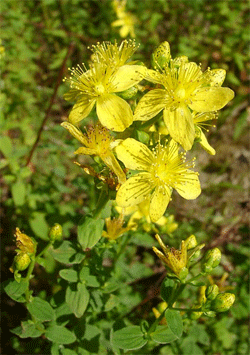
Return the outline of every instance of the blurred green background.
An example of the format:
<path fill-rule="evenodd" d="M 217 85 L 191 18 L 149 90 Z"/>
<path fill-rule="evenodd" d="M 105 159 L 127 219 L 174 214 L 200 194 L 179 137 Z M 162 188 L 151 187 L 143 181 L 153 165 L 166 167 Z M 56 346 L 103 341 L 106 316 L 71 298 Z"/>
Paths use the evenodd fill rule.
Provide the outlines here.
<path fill-rule="evenodd" d="M 78 145 L 59 124 L 67 117 L 72 105 L 63 100 L 63 95 L 68 89 L 66 84 L 61 81 L 68 73 L 67 68 L 83 62 L 87 63 L 91 54 L 87 47 L 102 41 L 121 41 L 119 28 L 111 25 L 117 18 L 111 0 L 50 0 L 30 1 L 6 0 L 1 2 L 0 66 L 2 74 L 0 81 L 0 114 L 1 224 L 1 246 L 2 280 L 13 277 L 9 270 L 15 253 L 13 235 L 16 227 L 39 239 L 45 240 L 49 226 L 56 222 L 62 224 L 65 237 L 75 238 L 75 226 L 83 213 L 87 212 L 95 206 L 96 196 L 93 179 L 83 174 L 74 163 L 74 151 Z M 229 314 L 217 316 L 216 321 L 209 319 L 205 326 L 212 339 L 209 346 L 204 342 L 200 344 L 206 350 L 206 354 L 248 354 L 247 336 L 249 268 L 249 167 L 250 163 L 249 142 L 249 32 L 249 1 L 175 0 L 127 0 L 126 9 L 135 19 L 134 29 L 136 41 L 140 46 L 134 57 L 149 66 L 151 53 L 160 43 L 167 40 L 170 44 L 172 56 L 184 55 L 206 67 L 227 69 L 225 85 L 235 90 L 235 98 L 219 115 L 216 128 L 212 128 L 208 134 L 210 143 L 216 150 L 216 156 L 210 156 L 197 145 L 193 153 L 197 158 L 196 166 L 200 173 L 203 194 L 193 202 L 174 196 L 169 210 L 175 215 L 180 227 L 176 235 L 177 245 L 183 234 L 196 233 L 198 240 L 207 242 L 207 247 L 219 247 L 224 255 L 217 279 L 226 273 L 230 275 L 223 287 L 230 287 L 236 295 L 235 305 Z M 25 316 L 25 309 L 3 295 L 2 320 L 4 324 L 2 354 L 48 353 L 40 345 L 31 351 L 32 343 L 29 339 L 19 341 L 6 331 L 18 325 Z M 45 272 L 38 269 L 39 279 L 34 287 L 37 291 L 51 287 L 55 279 L 48 280 L 48 274 L 54 271 L 53 261 Z M 168 354 L 188 354 L 184 339 L 178 350 L 168 349 Z M 43 131 L 28 165 L 27 161 L 44 119 Z"/>

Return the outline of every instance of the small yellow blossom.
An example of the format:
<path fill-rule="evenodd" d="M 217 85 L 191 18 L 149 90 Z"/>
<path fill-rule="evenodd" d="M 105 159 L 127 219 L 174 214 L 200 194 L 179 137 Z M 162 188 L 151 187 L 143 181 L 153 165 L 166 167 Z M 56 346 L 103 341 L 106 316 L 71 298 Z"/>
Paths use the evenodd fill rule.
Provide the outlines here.
<path fill-rule="evenodd" d="M 181 242 L 181 249 L 179 250 L 174 249 L 176 248 L 170 248 L 170 249 L 164 244 L 159 235 L 155 236 L 161 247 L 163 251 L 163 253 L 160 251 L 155 247 L 153 247 L 153 249 L 156 254 L 166 265 L 170 270 L 172 270 L 175 275 L 179 277 L 180 276 L 185 273 L 185 277 L 186 275 L 186 269 L 188 258 L 187 253 L 187 249 L 184 241 Z"/>
<path fill-rule="evenodd" d="M 122 207 L 127 207 L 139 204 L 150 197 L 149 216 L 153 222 L 158 221 L 163 215 L 168 205 L 171 198 L 172 190 L 176 189 L 181 196 L 187 199 L 194 199 L 198 197 L 201 191 L 198 177 L 198 173 L 192 171 L 188 168 L 193 167 L 194 163 L 185 162 L 185 153 L 178 153 L 178 144 L 171 140 L 167 145 L 163 146 L 160 144 L 152 151 L 145 145 L 129 137 L 116 147 L 117 158 L 122 161 L 128 169 L 137 170 L 141 171 L 128 179 L 118 190 L 116 200 L 118 205 Z"/>
<path fill-rule="evenodd" d="M 96 45 L 94 52 L 94 60 L 90 65 L 89 71 L 83 66 L 78 65 L 77 67 L 71 69 L 71 77 L 64 79 L 70 83 L 70 90 L 65 96 L 65 100 L 77 100 L 69 116 L 69 121 L 74 124 L 79 122 L 89 115 L 95 104 L 98 118 L 102 125 L 113 131 L 122 132 L 133 123 L 133 114 L 130 105 L 123 99 L 115 94 L 121 92 L 139 83 L 144 77 L 146 73 L 146 67 L 138 65 L 123 65 L 117 64 L 117 57 L 114 58 L 114 63 L 106 60 L 110 54 L 110 45 L 106 49 L 100 45 Z M 123 45 L 119 53 L 119 58 L 127 57 L 128 46 Z M 119 59 L 120 63 L 124 59 Z M 130 44 L 134 48 L 134 44 Z M 106 57 L 104 54 L 106 50 Z"/>
<path fill-rule="evenodd" d="M 155 233 L 159 231 L 152 225 L 151 220 L 149 214 L 150 198 L 147 198 L 146 200 L 136 205 L 130 207 L 124 208 L 117 206 L 116 209 L 118 212 L 123 211 L 124 215 L 126 216 L 131 215 L 128 222 L 127 226 L 132 230 L 137 230 L 138 226 L 138 225 L 144 218 L 145 223 L 142 224 L 142 228 L 146 231 L 149 232 L 154 229 Z M 156 223 L 157 226 L 166 226 L 168 222 L 168 218 L 164 216 L 162 216 Z"/>
<path fill-rule="evenodd" d="M 20 231 L 21 230 L 17 227 L 14 235 L 16 239 L 16 247 L 18 248 L 17 252 L 20 253 L 25 253 L 34 254 L 36 249 L 36 245 L 34 241 L 28 236 Z"/>
<path fill-rule="evenodd" d="M 123 228 L 124 221 L 124 217 L 123 213 L 121 213 L 118 218 L 115 218 L 111 219 L 110 217 L 105 219 L 105 222 L 107 231 L 103 231 L 102 236 L 107 238 L 111 240 L 115 240 L 119 237 L 121 236 L 130 229 L 128 226 L 125 228 Z"/>
<path fill-rule="evenodd" d="M 119 46 L 116 41 L 114 44 L 107 41 L 92 46 L 91 49 L 93 51 L 92 60 L 96 62 L 102 63 L 106 65 L 110 65 L 113 67 L 120 67 L 126 64 L 129 65 L 136 63 L 134 62 L 127 62 L 138 48 L 140 46 L 136 44 L 135 40 L 123 40 Z"/>
<path fill-rule="evenodd" d="M 122 38 L 126 38 L 129 34 L 132 38 L 135 38 L 134 25 L 135 25 L 137 21 L 136 17 L 129 12 L 126 12 L 126 1 L 122 0 L 122 1 L 118 0 L 114 0 L 113 3 L 114 9 L 118 18 L 118 19 L 110 24 L 114 27 L 121 27 L 119 31 L 119 33 Z"/>
<path fill-rule="evenodd" d="M 198 65 L 193 62 L 188 62 L 188 58 L 184 56 L 172 60 L 168 52 L 169 60 L 159 71 L 149 69 L 146 79 L 156 84 L 163 86 L 163 88 L 157 88 L 150 91 L 140 100 L 136 108 L 134 116 L 134 120 L 146 121 L 156 116 L 162 109 L 164 121 L 171 136 L 176 142 L 180 143 L 185 150 L 191 150 L 196 135 L 194 120 L 192 116 L 193 111 L 200 113 L 217 111 L 224 107 L 234 97 L 234 93 L 231 89 L 221 86 L 224 80 L 226 72 L 222 69 L 207 70 L 203 73 Z"/>
<path fill-rule="evenodd" d="M 214 155 L 215 155 L 215 151 L 214 148 L 212 148 L 208 142 L 206 137 L 202 130 L 203 129 L 207 131 L 209 130 L 205 127 L 207 126 L 211 126 L 211 124 L 208 124 L 207 121 L 210 121 L 218 118 L 217 112 L 213 112 L 199 113 L 193 112 L 192 114 L 193 120 L 195 127 L 195 134 L 196 134 L 195 138 L 198 139 L 198 140 L 201 145 L 209 154 Z"/>
<path fill-rule="evenodd" d="M 126 181 L 126 177 L 112 151 L 116 144 L 116 143 L 108 130 L 104 127 L 99 124 L 95 126 L 87 128 L 86 136 L 75 126 L 68 122 L 63 122 L 61 125 L 65 128 L 79 141 L 85 146 L 79 148 L 74 154 L 92 155 L 99 156 L 109 169 L 110 169 L 117 175 L 119 183 L 123 183 Z"/>

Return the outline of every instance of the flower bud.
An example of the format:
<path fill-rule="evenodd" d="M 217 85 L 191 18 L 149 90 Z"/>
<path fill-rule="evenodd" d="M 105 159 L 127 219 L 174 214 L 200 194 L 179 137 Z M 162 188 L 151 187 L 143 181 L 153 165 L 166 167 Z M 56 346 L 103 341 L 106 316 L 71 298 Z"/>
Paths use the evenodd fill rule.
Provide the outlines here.
<path fill-rule="evenodd" d="M 233 304 L 235 300 L 235 295 L 230 293 L 222 293 L 224 294 L 219 294 L 213 301 L 211 305 L 213 310 L 217 312 L 224 312 L 230 309 L 230 308 Z"/>
<path fill-rule="evenodd" d="M 211 285 L 207 287 L 205 294 L 207 298 L 207 299 L 212 300 L 214 300 L 218 294 L 219 292 L 219 287 L 215 284 L 213 285 Z"/>
<path fill-rule="evenodd" d="M 198 312 L 198 311 L 196 312 L 192 312 L 190 313 L 190 317 L 192 320 L 196 320 L 202 316 L 203 312 Z M 197 309 L 201 308 L 201 305 L 196 305 L 191 307 L 193 308 L 191 309 Z"/>
<path fill-rule="evenodd" d="M 19 253 L 21 254 L 17 254 L 14 259 L 14 266 L 15 270 L 22 271 L 26 269 L 29 265 L 31 261 L 30 256 L 26 253 Z"/>
<path fill-rule="evenodd" d="M 63 240 L 62 239 L 62 226 L 60 224 L 56 223 L 55 223 L 53 227 L 51 227 L 49 233 L 49 237 L 52 242 L 59 241 Z"/>
<path fill-rule="evenodd" d="M 119 96 L 120 96 L 124 99 L 129 99 L 133 97 L 137 94 L 138 90 L 139 89 L 135 86 L 132 86 L 132 87 L 120 93 L 119 92 Z"/>
<path fill-rule="evenodd" d="M 160 67 L 161 69 L 168 65 L 169 62 L 171 58 L 170 51 L 170 47 L 168 42 L 166 41 L 162 43 L 161 44 L 153 53 L 152 56 L 152 66 L 157 69 L 158 68 Z"/>
<path fill-rule="evenodd" d="M 208 251 L 205 256 L 203 267 L 203 271 L 207 273 L 211 272 L 213 269 L 219 265 L 221 258 L 221 251 L 217 248 L 215 248 Z"/>
<path fill-rule="evenodd" d="M 195 235 L 190 235 L 185 241 L 185 243 L 187 250 L 193 249 L 193 248 L 197 246 L 198 243 L 197 242 Z"/>

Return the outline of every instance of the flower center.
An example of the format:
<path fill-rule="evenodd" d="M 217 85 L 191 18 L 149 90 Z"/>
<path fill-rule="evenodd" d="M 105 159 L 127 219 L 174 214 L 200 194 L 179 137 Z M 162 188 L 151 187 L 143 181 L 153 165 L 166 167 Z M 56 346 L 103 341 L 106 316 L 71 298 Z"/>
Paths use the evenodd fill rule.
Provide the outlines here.
<path fill-rule="evenodd" d="M 102 95 L 105 91 L 104 85 L 103 85 L 99 83 L 100 84 L 95 85 L 95 91 L 97 95 Z"/>
<path fill-rule="evenodd" d="M 181 101 L 185 101 L 185 100 L 187 97 L 187 91 L 185 90 L 183 86 L 178 86 L 175 91 L 175 97 L 176 101 L 180 102 Z"/>

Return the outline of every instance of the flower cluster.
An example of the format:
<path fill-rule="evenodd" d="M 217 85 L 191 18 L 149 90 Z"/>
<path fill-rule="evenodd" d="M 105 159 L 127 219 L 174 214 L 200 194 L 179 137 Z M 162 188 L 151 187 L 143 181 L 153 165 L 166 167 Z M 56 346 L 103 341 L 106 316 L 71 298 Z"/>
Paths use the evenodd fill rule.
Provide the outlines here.
<path fill-rule="evenodd" d="M 177 191 L 182 197 L 188 200 L 196 199 L 200 195 L 201 190 L 198 173 L 193 170 L 195 160 L 186 160 L 186 151 L 190 150 L 197 140 L 210 155 L 216 152 L 209 144 L 203 131 L 217 116 L 217 111 L 224 107 L 235 95 L 231 89 L 222 86 L 225 76 L 225 70 L 218 69 L 202 71 L 200 66 L 193 62 L 189 62 L 187 57 L 183 56 L 172 59 L 168 42 L 163 42 L 155 51 L 152 56 L 153 69 L 149 69 L 144 65 L 130 59 L 138 47 L 133 40 L 124 40 L 120 45 L 106 42 L 92 46 L 92 54 L 88 69 L 84 65 L 72 69 L 70 77 L 66 79 L 70 85 L 70 91 L 64 96 L 68 100 L 74 100 L 75 104 L 69 116 L 68 121 L 61 124 L 83 145 L 74 153 L 97 156 L 101 165 L 98 169 L 105 173 L 104 165 L 113 175 L 117 206 L 123 209 L 137 208 L 139 214 L 145 216 L 147 221 L 157 222 L 161 220 L 171 199 L 173 190 Z M 79 128 L 80 122 L 90 114 L 95 105 L 97 122 L 85 128 L 86 135 Z M 125 2 L 116 1 L 116 9 L 122 17 Z M 90 167 L 84 169 L 92 175 L 100 176 Z M 152 83 L 153 87 L 140 83 L 143 79 Z M 150 89 L 143 97 L 142 94 L 146 89 Z M 142 96 L 137 104 L 136 98 Z M 103 176 L 102 181 L 109 181 Z M 92 114 L 92 120 L 96 118 Z"/>

